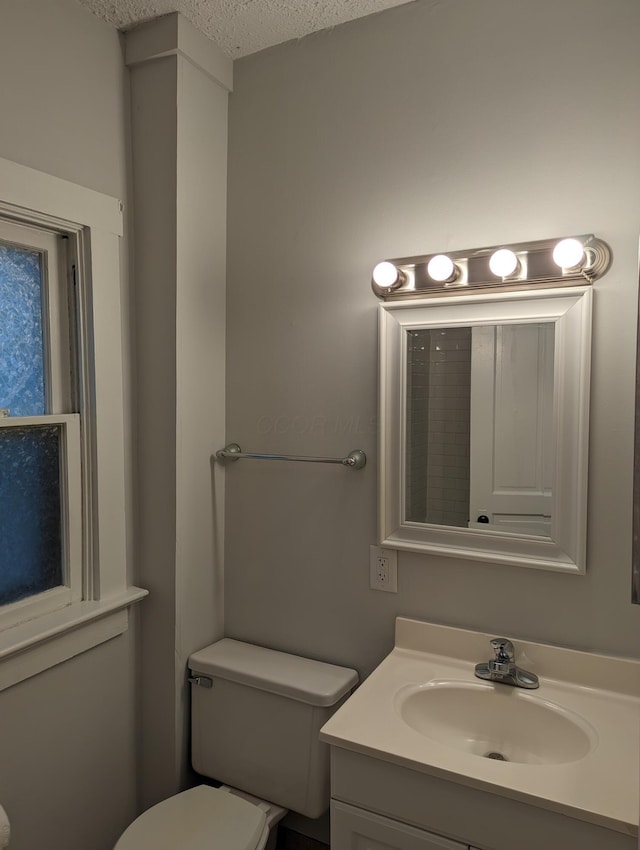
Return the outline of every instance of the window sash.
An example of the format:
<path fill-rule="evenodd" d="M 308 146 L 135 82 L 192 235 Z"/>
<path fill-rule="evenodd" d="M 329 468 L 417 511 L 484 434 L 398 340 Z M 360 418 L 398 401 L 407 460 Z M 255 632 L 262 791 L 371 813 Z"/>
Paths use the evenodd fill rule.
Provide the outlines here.
<path fill-rule="evenodd" d="M 42 254 L 42 317 L 46 414 L 69 413 L 73 411 L 74 394 L 71 383 L 70 288 L 67 284 L 67 240 L 57 233 L 36 227 L 0 219 L 0 242 Z"/>
<path fill-rule="evenodd" d="M 80 414 L 63 414 L 28 417 L 12 417 L 0 418 L 0 428 L 27 428 L 31 426 L 60 426 L 60 465 L 62 560 L 62 575 L 63 585 L 0 607 L 0 630 L 7 628 L 30 619 L 59 609 L 83 599 L 86 582 L 83 554 L 83 517 Z"/>

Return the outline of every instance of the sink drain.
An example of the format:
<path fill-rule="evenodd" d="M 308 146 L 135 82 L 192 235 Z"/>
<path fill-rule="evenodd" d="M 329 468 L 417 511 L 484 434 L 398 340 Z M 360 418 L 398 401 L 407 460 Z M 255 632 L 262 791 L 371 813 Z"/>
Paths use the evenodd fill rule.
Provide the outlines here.
<path fill-rule="evenodd" d="M 500 761 L 508 761 L 505 757 L 505 756 L 498 752 L 490 752 L 486 754 L 487 758 Z"/>

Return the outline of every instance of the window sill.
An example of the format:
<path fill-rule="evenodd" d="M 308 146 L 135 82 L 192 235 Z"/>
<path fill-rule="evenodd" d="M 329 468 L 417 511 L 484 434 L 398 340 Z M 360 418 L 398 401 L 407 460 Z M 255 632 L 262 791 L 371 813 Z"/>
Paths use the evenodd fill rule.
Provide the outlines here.
<path fill-rule="evenodd" d="M 128 627 L 129 606 L 139 601 L 147 595 L 149 591 L 136 587 L 129 587 L 123 594 L 103 600 L 78 602 L 50 614 L 38 617 L 0 632 L 0 691 L 88 650 L 125 632 Z"/>

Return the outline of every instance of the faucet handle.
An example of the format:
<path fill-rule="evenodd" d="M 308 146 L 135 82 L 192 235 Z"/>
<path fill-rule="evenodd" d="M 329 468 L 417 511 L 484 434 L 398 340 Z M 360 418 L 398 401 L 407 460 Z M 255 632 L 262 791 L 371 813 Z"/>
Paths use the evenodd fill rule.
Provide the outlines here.
<path fill-rule="evenodd" d="M 490 642 L 494 650 L 495 656 L 495 660 L 499 662 L 513 662 L 515 657 L 514 648 L 512 642 L 505 638 L 493 638 Z"/>

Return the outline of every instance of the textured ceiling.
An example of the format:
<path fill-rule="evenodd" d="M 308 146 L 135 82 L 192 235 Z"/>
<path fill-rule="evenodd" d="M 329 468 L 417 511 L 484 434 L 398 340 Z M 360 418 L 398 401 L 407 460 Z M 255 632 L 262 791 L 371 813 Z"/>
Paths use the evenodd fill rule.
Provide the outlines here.
<path fill-rule="evenodd" d="M 120 29 L 127 29 L 140 22 L 172 12 L 180 12 L 198 29 L 210 38 L 228 55 L 234 58 L 245 56 L 271 46 L 396 6 L 402 5 L 410 0 L 77 0 L 99 17 Z"/>

